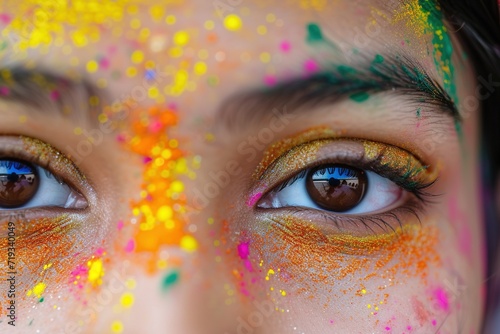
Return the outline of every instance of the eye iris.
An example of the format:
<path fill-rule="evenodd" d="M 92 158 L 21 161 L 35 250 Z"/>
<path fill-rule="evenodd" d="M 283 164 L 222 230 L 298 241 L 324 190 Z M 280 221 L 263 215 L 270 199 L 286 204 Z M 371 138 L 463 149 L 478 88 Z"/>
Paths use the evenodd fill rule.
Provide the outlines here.
<path fill-rule="evenodd" d="M 14 208 L 22 206 L 30 201 L 35 195 L 38 189 L 40 181 L 35 168 L 27 163 L 11 159 L 0 159 L 0 208 Z"/>
<path fill-rule="evenodd" d="M 341 165 L 327 165 L 314 168 L 308 175 L 306 181 L 306 187 L 310 197 L 317 205 L 327 210 L 339 212 L 343 212 L 351 209 L 357 205 L 363 197 L 367 186 L 367 177 L 364 171 L 352 167 Z"/>

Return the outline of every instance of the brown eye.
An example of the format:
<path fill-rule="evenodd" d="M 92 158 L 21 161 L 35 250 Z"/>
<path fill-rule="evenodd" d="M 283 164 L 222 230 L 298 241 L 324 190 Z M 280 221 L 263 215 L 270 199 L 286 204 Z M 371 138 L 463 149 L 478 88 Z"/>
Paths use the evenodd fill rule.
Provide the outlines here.
<path fill-rule="evenodd" d="M 15 208 L 20 207 L 28 203 L 36 194 L 40 183 L 39 177 L 35 168 L 31 164 L 14 159 L 0 158 L 0 208 Z"/>
<path fill-rule="evenodd" d="M 316 204 L 322 208 L 330 211 L 341 212 L 347 211 L 355 207 L 362 199 L 367 187 L 367 177 L 365 172 L 359 169 L 343 165 L 331 164 L 333 165 L 323 165 L 311 170 L 307 176 L 306 181 L 306 187 L 310 197 Z"/>

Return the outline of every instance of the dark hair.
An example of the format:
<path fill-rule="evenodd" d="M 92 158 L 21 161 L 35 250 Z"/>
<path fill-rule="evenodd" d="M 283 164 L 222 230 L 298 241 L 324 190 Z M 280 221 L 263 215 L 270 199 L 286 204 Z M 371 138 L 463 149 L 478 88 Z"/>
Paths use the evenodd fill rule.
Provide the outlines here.
<path fill-rule="evenodd" d="M 499 84 L 494 87 L 484 87 L 483 90 L 490 88 L 490 95 L 485 99 L 481 103 L 482 175 L 483 186 L 482 199 L 486 222 L 486 232 L 488 256 L 487 261 L 488 265 L 487 276 L 487 300 L 486 321 L 497 312 L 500 305 L 500 277 L 497 276 L 499 255 L 498 241 L 500 237 L 500 227 L 498 216 L 497 200 L 495 198 L 500 168 L 500 28 L 498 0 L 438 0 L 442 10 L 448 21 L 455 30 L 471 58 L 475 69 L 477 78 Z"/>

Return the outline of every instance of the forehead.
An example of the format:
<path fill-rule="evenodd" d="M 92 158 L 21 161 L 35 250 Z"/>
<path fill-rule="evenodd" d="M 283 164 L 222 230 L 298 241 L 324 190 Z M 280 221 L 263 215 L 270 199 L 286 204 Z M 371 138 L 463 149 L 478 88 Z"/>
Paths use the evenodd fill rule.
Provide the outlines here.
<path fill-rule="evenodd" d="M 28 65 L 75 77 L 88 77 L 100 87 L 117 96 L 138 86 L 145 87 L 143 104 L 174 103 L 182 102 L 186 108 L 200 110 L 245 87 L 271 86 L 284 80 L 313 72 L 330 63 L 352 64 L 358 59 L 372 58 L 379 53 L 417 57 L 440 82 L 439 76 L 434 67 L 432 36 L 428 31 L 437 28 L 429 24 L 430 9 L 423 5 L 428 1 L 387 2 L 338 0 L 333 2 L 307 0 L 271 1 L 218 0 L 213 2 L 171 0 L 167 1 L 43 1 L 11 2 L 2 15 L 3 32 L 8 38 L 2 54 L 3 63 Z M 203 102 L 192 97 L 203 95 Z M 152 79 L 156 84 L 146 83 Z"/>

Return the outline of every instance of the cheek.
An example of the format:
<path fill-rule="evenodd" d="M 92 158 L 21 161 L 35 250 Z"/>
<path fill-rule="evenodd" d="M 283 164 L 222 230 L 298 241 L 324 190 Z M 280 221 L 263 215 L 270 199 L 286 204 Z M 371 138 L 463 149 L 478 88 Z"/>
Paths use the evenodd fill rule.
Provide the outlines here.
<path fill-rule="evenodd" d="M 287 226 L 277 226 L 269 222 L 268 226 L 240 231 L 233 240 L 224 240 L 224 246 L 220 248 L 223 261 L 231 264 L 229 273 L 237 294 L 245 299 L 271 302 L 274 306 L 272 317 L 285 317 L 289 323 L 304 326 L 314 322 L 332 329 L 352 328 L 361 319 L 366 330 L 377 330 L 381 332 L 404 332 L 435 331 L 446 322 L 443 328 L 455 330 L 456 321 L 445 321 L 449 317 L 457 319 L 468 306 L 463 302 L 465 298 L 476 298 L 476 289 L 464 289 L 468 282 L 473 282 L 472 274 L 463 264 L 462 258 L 456 247 L 457 239 L 443 230 L 441 226 L 449 226 L 449 222 L 435 218 L 426 218 L 421 224 L 417 221 L 397 232 L 399 237 L 392 239 L 349 239 L 325 236 L 313 227 Z M 303 319 L 303 311 L 305 306 L 320 315 Z M 230 223 L 226 222 L 224 230 L 230 235 Z"/>

